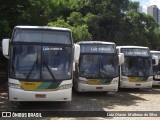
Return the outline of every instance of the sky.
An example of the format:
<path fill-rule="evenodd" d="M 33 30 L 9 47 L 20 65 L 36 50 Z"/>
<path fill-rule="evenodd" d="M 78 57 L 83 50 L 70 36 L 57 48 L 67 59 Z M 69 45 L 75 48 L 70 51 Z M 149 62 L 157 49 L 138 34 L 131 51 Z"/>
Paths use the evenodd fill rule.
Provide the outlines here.
<path fill-rule="evenodd" d="M 147 6 L 152 5 L 157 5 L 157 6 L 160 10 L 160 0 L 130 0 L 132 1 L 136 1 L 140 2 L 140 6 L 144 7 L 143 8 L 142 12 L 148 13 L 147 12 Z"/>

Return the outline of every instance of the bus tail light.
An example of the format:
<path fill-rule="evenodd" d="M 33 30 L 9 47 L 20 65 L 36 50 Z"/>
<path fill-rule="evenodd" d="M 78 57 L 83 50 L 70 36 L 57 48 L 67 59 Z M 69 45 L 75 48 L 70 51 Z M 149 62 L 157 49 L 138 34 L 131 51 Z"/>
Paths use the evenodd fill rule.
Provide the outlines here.
<path fill-rule="evenodd" d="M 19 89 L 23 89 L 22 88 L 19 84 L 9 83 L 8 82 L 8 86 L 11 88 Z"/>

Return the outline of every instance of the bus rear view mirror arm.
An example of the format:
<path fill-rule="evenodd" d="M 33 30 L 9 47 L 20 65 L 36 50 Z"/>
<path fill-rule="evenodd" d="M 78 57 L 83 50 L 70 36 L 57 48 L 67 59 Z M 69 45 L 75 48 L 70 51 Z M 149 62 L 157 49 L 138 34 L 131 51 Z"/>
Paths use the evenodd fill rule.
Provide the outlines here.
<path fill-rule="evenodd" d="M 119 53 L 118 58 L 119 56 L 119 65 L 122 65 L 124 62 L 124 54 L 123 53 Z"/>
<path fill-rule="evenodd" d="M 74 62 L 78 63 L 79 58 L 80 54 L 80 45 L 76 44 L 74 44 Z"/>
<path fill-rule="evenodd" d="M 2 51 L 4 56 L 8 59 L 9 57 L 9 47 L 10 39 L 3 39 L 2 44 Z"/>

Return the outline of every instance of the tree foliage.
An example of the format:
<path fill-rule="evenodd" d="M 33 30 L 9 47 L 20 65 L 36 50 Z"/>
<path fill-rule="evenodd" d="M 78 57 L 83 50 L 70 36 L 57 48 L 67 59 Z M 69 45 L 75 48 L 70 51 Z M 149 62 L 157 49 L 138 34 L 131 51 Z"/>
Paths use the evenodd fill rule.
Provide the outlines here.
<path fill-rule="evenodd" d="M 129 0 L 44 0 L 13 0 L 7 0 L 5 2 L 0 0 L 0 39 L 8 37 L 11 37 L 11 33 L 14 26 L 19 25 L 38 25 L 43 26 L 45 25 L 61 27 L 66 27 L 71 29 L 73 33 L 74 42 L 82 40 L 95 40 L 115 42 L 118 45 L 138 45 L 147 46 L 153 49 L 159 49 L 160 41 L 160 31 L 157 24 L 152 17 L 144 13 L 138 13 L 137 9 L 139 5 L 139 2 L 132 2 Z"/>
<path fill-rule="evenodd" d="M 48 26 L 59 27 L 65 27 L 71 29 L 71 30 L 73 34 L 73 38 L 74 42 L 89 40 L 91 40 L 91 35 L 88 31 L 88 27 L 86 23 L 85 25 L 84 19 L 86 18 L 83 18 L 81 13 L 77 12 L 73 12 L 69 17 L 68 16 L 66 22 L 65 20 L 61 18 L 60 17 L 57 21 L 48 23 Z"/>

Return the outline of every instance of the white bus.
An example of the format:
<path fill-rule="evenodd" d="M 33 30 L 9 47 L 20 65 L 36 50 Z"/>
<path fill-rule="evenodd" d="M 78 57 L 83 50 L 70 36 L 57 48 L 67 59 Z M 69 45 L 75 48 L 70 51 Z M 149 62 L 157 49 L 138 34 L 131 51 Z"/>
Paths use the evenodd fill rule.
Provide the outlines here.
<path fill-rule="evenodd" d="M 153 85 L 160 85 L 160 61 L 159 61 L 158 65 L 154 66 L 153 67 L 153 74 L 154 72 L 153 81 Z M 160 60 L 160 51 L 150 51 L 152 56 L 157 56 L 159 60 Z"/>
<path fill-rule="evenodd" d="M 74 46 L 70 30 L 66 28 L 47 27 L 37 26 L 16 26 L 14 29 L 13 34 L 11 39 L 3 39 L 2 45 L 3 49 L 3 55 L 9 58 L 9 77 L 8 81 L 9 91 L 9 100 L 12 101 L 71 101 L 72 91 L 72 86 L 73 76 L 72 72 L 73 64 L 73 59 L 78 60 L 79 58 L 80 48 L 79 44 Z"/>
<path fill-rule="evenodd" d="M 110 42 L 92 41 L 82 41 L 78 43 L 80 46 L 80 57 L 79 62 L 75 65 L 74 84 L 74 89 L 79 92 L 106 91 L 110 92 L 111 91 L 116 91 L 118 90 L 119 72 L 119 63 L 122 64 L 124 60 L 124 58 L 123 54 L 122 54 L 118 56 L 115 43 Z M 119 61 L 120 58 L 120 63 Z"/>
<path fill-rule="evenodd" d="M 124 64 L 120 66 L 120 78 L 119 87 L 122 88 L 150 88 L 152 87 L 153 77 L 152 63 L 152 59 L 150 51 L 148 47 L 132 46 L 117 46 L 117 52 L 119 53 L 123 53 L 124 55 Z"/>

